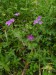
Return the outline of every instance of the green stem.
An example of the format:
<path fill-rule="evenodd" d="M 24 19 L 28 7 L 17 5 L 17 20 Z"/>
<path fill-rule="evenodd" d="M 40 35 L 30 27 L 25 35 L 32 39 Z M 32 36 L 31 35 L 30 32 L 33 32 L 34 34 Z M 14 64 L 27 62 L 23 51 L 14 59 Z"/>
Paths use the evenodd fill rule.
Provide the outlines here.
<path fill-rule="evenodd" d="M 8 43 L 8 38 L 6 30 L 5 31 L 5 36 Z"/>
<path fill-rule="evenodd" d="M 41 60 L 40 55 L 40 46 L 39 48 L 39 75 L 41 75 L 41 70 L 40 63 L 41 65 L 40 60 Z"/>
<path fill-rule="evenodd" d="M 40 58 L 39 60 L 39 75 L 41 75 L 41 71 L 40 64 Z"/>

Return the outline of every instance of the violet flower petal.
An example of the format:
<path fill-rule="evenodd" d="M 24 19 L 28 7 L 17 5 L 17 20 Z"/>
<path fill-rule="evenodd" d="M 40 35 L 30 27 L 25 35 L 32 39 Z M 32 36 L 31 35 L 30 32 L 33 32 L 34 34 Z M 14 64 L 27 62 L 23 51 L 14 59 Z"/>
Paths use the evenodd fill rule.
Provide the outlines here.
<path fill-rule="evenodd" d="M 11 23 L 11 21 L 6 21 L 6 25 L 8 25 L 8 27 Z"/>
<path fill-rule="evenodd" d="M 15 20 L 13 17 L 12 19 L 9 20 L 13 23 Z"/>
<path fill-rule="evenodd" d="M 34 20 L 33 25 L 34 23 L 34 25 L 38 23 L 38 20 Z"/>
<path fill-rule="evenodd" d="M 13 17 L 12 19 L 11 19 L 7 21 L 6 22 L 5 24 L 9 26 L 15 21 Z"/>
<path fill-rule="evenodd" d="M 34 36 L 32 35 L 28 35 L 28 38 L 31 42 L 34 38 Z"/>

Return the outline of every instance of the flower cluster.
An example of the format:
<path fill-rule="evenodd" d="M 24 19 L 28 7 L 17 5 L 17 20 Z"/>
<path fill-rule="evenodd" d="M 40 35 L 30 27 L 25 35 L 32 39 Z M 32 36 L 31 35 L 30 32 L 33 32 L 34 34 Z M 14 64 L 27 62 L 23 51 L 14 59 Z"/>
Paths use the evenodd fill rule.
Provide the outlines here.
<path fill-rule="evenodd" d="M 38 17 L 36 20 L 35 19 L 33 23 L 34 25 L 38 23 L 38 24 L 42 24 L 43 22 L 42 23 L 41 18 L 43 17 L 39 16 Z"/>

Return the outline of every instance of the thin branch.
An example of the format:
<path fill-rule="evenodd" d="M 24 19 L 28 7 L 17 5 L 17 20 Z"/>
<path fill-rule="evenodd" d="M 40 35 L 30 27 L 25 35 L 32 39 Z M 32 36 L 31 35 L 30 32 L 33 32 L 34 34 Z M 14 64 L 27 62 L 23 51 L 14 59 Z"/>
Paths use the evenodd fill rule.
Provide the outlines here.
<path fill-rule="evenodd" d="M 23 70 L 21 75 L 25 75 L 26 71 L 28 67 L 29 63 L 26 63 L 26 64 Z"/>

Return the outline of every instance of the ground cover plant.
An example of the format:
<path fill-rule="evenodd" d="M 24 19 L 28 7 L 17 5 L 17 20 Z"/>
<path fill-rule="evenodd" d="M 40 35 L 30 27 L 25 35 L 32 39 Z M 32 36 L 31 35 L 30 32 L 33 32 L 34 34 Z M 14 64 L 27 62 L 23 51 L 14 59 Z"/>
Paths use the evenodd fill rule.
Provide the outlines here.
<path fill-rule="evenodd" d="M 56 75 L 56 0 L 0 0 L 0 75 Z"/>

